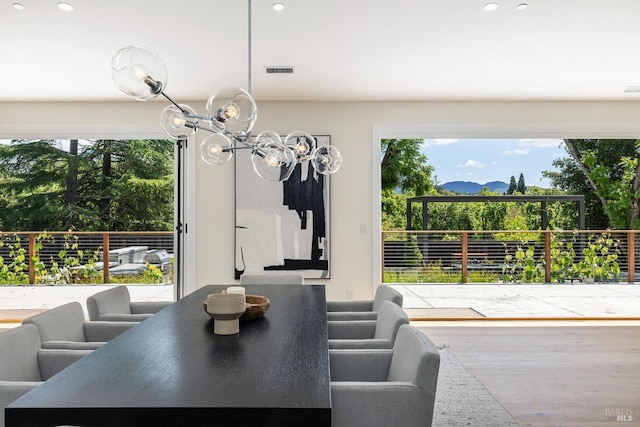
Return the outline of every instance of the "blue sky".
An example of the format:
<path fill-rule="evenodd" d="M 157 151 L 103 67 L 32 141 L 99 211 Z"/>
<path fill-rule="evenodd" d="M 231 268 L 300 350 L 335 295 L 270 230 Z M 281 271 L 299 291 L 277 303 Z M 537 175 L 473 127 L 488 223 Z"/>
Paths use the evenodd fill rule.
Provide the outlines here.
<path fill-rule="evenodd" d="M 550 187 L 548 180 L 542 178 L 542 170 L 553 170 L 552 163 L 555 158 L 567 156 L 561 139 L 425 139 L 420 151 L 427 156 L 429 164 L 435 167 L 434 173 L 440 184 L 452 181 L 470 181 L 482 184 L 493 181 L 502 181 L 508 183 L 512 175 L 517 179 L 523 172 L 526 185 L 533 185 L 543 187 Z"/>

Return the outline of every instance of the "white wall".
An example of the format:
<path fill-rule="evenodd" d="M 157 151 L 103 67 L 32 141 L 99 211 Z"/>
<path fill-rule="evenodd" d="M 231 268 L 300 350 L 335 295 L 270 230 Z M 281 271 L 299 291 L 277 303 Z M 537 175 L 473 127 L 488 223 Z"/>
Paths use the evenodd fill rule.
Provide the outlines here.
<path fill-rule="evenodd" d="M 293 102 L 258 102 L 259 114 L 255 132 L 269 129 L 282 133 L 300 129 L 315 134 L 328 134 L 344 156 L 343 167 L 332 178 L 331 280 L 309 280 L 308 283 L 326 283 L 329 299 L 346 299 L 350 289 L 355 299 L 370 297 L 379 279 L 379 215 L 378 204 L 379 172 L 376 167 L 379 161 L 379 137 L 535 137 L 589 137 L 630 138 L 640 136 L 640 102 L 595 103 L 591 102 L 390 102 L 369 103 Z M 165 104 L 158 102 L 70 103 L 0 103 L 0 138 L 37 137 L 127 137 L 144 136 L 163 137 L 159 129 L 159 115 Z M 214 168 L 197 161 L 195 205 L 197 218 L 189 229 L 196 237 L 195 283 L 190 287 L 233 282 L 234 264 L 234 181 L 233 164 Z M 203 111 L 202 105 L 190 103 L 197 110 Z"/>

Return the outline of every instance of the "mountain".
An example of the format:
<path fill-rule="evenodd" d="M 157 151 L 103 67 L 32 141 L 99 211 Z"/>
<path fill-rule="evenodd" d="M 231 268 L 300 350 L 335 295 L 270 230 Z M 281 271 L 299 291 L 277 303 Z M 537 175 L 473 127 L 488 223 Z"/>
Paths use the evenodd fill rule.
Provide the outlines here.
<path fill-rule="evenodd" d="M 453 181 L 442 184 L 443 188 L 450 191 L 461 194 L 478 194 L 482 188 L 487 187 L 490 191 L 495 192 L 502 194 L 506 193 L 509 187 L 508 183 L 497 181 L 488 182 L 484 184 L 479 184 L 474 182 L 462 181 Z"/>

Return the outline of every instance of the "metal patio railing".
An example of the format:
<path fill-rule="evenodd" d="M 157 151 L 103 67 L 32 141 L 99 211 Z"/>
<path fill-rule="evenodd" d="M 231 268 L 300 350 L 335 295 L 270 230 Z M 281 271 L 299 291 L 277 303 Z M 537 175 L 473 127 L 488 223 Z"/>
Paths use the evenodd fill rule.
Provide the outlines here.
<path fill-rule="evenodd" d="M 507 282 L 548 283 L 587 282 L 625 282 L 634 283 L 636 270 L 640 263 L 635 250 L 639 232 L 635 230 L 575 230 L 567 231 L 504 230 L 500 231 L 382 231 L 382 281 L 386 283 L 428 283 Z"/>
<path fill-rule="evenodd" d="M 13 279 L 17 284 L 98 283 L 109 283 L 118 282 L 116 277 L 143 275 L 150 270 L 155 273 L 156 278 L 163 275 L 165 281 L 170 279 L 173 268 L 171 260 L 174 246 L 174 232 L 54 232 L 33 231 L 29 232 L 0 232 L 0 283 L 10 283 Z M 144 258 L 153 251 L 164 255 L 146 259 L 164 259 L 164 265 L 150 265 Z"/>

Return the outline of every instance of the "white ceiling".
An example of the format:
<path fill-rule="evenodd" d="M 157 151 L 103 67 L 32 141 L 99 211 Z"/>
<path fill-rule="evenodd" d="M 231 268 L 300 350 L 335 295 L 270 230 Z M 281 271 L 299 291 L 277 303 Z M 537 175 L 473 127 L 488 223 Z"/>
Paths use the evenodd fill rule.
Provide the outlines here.
<path fill-rule="evenodd" d="M 272 0 L 252 0 L 252 95 L 259 100 L 640 100 L 640 93 L 624 93 L 627 86 L 640 86 L 640 24 L 640 0 L 497 0 L 501 7 L 490 13 L 481 9 L 488 0 L 282 0 L 287 6 L 281 13 L 271 9 Z M 59 12 L 56 0 L 3 0 L 0 6 L 0 101 L 81 100 L 128 100 L 111 82 L 110 59 L 119 48 L 134 44 L 154 49 L 163 59 L 169 72 L 166 93 L 176 100 L 204 100 L 215 91 L 227 86 L 248 87 L 248 8 L 246 0 L 66 0 L 75 5 L 75 12 Z M 295 75 L 266 75 L 263 66 L 295 66 Z M 20 1 L 26 9 L 14 10 L 11 2 Z M 516 10 L 516 4 L 529 2 L 527 10 Z"/>

